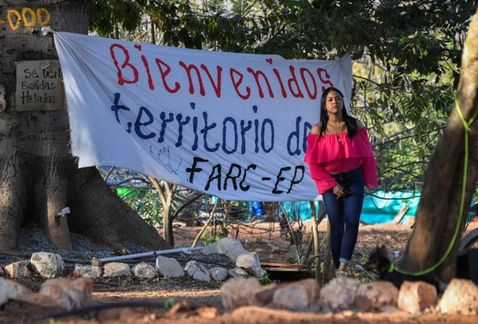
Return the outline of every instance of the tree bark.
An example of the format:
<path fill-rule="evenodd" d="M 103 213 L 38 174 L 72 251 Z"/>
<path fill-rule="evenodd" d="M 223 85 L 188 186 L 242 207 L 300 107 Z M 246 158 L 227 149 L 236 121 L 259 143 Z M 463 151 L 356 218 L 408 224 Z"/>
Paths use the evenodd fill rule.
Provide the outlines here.
<path fill-rule="evenodd" d="M 437 145 L 426 172 L 421 198 L 417 212 L 414 230 L 408 244 L 404 258 L 401 265 L 403 269 L 410 271 L 423 270 L 436 264 L 445 254 L 452 239 L 456 226 L 459 226 L 460 231 L 454 246 L 446 260 L 435 272 L 442 280 L 448 281 L 455 276 L 455 262 L 461 233 L 470 203 L 475 183 L 478 164 L 478 124 L 476 120 L 470 125 L 467 177 L 463 180 L 465 145 L 465 127 L 459 115 L 459 111 L 455 109 L 450 116 L 447 126 Z M 478 115 L 478 17 L 475 13 L 471 22 L 466 39 L 462 58 L 461 75 L 458 90 L 458 100 L 460 109 L 465 120 L 468 121 Z M 462 199 L 464 199 L 464 208 L 461 223 L 458 224 Z M 464 180 L 465 194 L 462 198 L 462 190 Z"/>
<path fill-rule="evenodd" d="M 69 224 L 72 230 L 85 234 L 92 237 L 101 238 L 120 251 L 127 252 L 122 246 L 122 242 L 127 241 L 140 244 L 155 249 L 168 249 L 172 247 L 161 238 L 156 230 L 150 226 L 106 185 L 96 169 L 92 168 L 76 169 L 70 180 L 70 186 L 69 195 L 71 198 L 71 204 L 72 214 L 69 220 Z"/>
<path fill-rule="evenodd" d="M 165 181 L 159 181 L 155 178 L 149 175 L 148 179 L 157 192 L 160 198 L 162 204 L 163 238 L 169 245 L 174 247 L 173 219 L 171 212 L 171 205 L 172 207 L 174 193 L 176 189 L 176 185 L 172 184 Z"/>
<path fill-rule="evenodd" d="M 119 250 L 123 250 L 122 242 L 127 241 L 144 245 L 156 249 L 171 247 L 103 182 L 96 168 L 78 169 L 75 160 L 70 154 L 68 119 L 64 102 L 58 103 L 54 110 L 27 111 L 19 110 L 15 103 L 16 75 L 16 62 L 31 60 L 57 60 L 52 35 L 42 36 L 40 32 L 43 23 L 49 20 L 48 24 L 53 30 L 87 34 L 88 29 L 89 1 L 69 0 L 16 1 L 0 2 L 0 11 L 3 24 L 0 29 L 0 168 L 1 172 L 0 187 L 0 251 L 15 250 L 19 229 L 24 221 L 40 223 L 54 245 L 63 249 L 71 249 L 71 245 L 69 229 L 87 234 L 112 245 Z M 65 216 L 58 215 L 64 207 L 69 207 L 72 214 Z M 17 13 L 9 16 L 8 12 Z"/>

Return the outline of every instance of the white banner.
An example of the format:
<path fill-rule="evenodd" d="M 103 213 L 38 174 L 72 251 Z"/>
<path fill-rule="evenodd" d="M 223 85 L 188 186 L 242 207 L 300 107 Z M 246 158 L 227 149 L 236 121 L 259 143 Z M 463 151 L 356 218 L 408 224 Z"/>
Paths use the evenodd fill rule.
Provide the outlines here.
<path fill-rule="evenodd" d="M 79 167 L 98 165 L 126 168 L 196 190 L 209 193 L 228 200 L 288 201 L 309 200 L 317 198 L 317 190 L 303 161 L 307 133 L 313 124 L 318 122 L 320 99 L 323 90 L 333 85 L 343 91 L 347 108 L 350 102 L 352 82 L 352 64 L 349 56 L 333 61 L 309 60 L 287 60 L 279 56 L 227 53 L 166 47 L 69 33 L 55 32 L 54 36 L 64 79 L 71 133 L 72 154 L 79 157 Z"/>

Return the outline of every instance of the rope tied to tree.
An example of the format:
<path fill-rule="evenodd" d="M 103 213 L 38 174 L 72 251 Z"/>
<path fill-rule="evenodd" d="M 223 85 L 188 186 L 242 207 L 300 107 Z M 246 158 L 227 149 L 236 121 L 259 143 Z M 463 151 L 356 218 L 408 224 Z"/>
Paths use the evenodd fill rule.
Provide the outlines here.
<path fill-rule="evenodd" d="M 455 96 L 455 108 L 465 130 L 464 158 L 463 173 L 463 177 L 460 201 L 460 211 L 452 238 L 445 252 L 439 260 L 433 265 L 423 270 L 415 272 L 407 271 L 398 268 L 395 264 L 391 263 L 387 271 L 390 272 L 396 271 L 405 275 L 420 276 L 436 270 L 447 259 L 456 243 L 463 217 L 465 204 L 466 188 L 466 181 L 468 174 L 469 145 L 469 139 L 471 130 L 471 126 L 478 114 L 477 112 L 467 121 L 464 116 L 460 106 L 459 100 Z"/>

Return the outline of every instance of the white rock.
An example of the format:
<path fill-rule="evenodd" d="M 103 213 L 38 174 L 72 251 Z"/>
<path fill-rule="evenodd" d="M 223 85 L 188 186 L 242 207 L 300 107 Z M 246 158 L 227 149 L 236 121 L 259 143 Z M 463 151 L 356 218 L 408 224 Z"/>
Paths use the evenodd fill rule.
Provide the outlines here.
<path fill-rule="evenodd" d="M 329 284 L 322 288 L 320 292 L 320 306 L 325 312 L 344 310 L 350 309 L 354 304 L 356 295 L 360 282 L 357 280 L 345 277 L 338 277 L 330 281 Z"/>
<path fill-rule="evenodd" d="M 228 274 L 229 276 L 235 278 L 233 277 L 245 278 L 249 276 L 249 274 L 244 269 L 237 267 L 236 268 L 230 269 L 228 272 Z"/>
<path fill-rule="evenodd" d="M 370 311 L 375 311 L 379 310 L 383 307 L 391 306 L 396 308 L 398 295 L 398 290 L 392 283 L 385 281 L 378 281 L 376 282 L 366 283 L 362 284 L 358 287 L 355 301 L 355 305 L 361 310 Z"/>
<path fill-rule="evenodd" d="M 0 278 L 0 306 L 6 303 L 9 299 L 18 300 L 24 300 L 24 296 L 31 294 L 31 291 L 27 288 L 19 284 L 14 281 L 2 278 Z"/>
<path fill-rule="evenodd" d="M 206 246 L 202 249 L 201 248 L 200 253 L 208 255 L 209 254 L 219 254 L 217 243 L 218 242 L 214 242 Z"/>
<path fill-rule="evenodd" d="M 39 294 L 47 297 L 53 300 L 61 307 L 67 310 L 70 310 L 74 308 L 80 308 L 90 302 L 92 291 L 92 280 L 85 278 L 79 278 L 72 281 L 65 278 L 58 278 L 56 279 L 50 279 L 44 282 L 39 290 Z"/>
<path fill-rule="evenodd" d="M 169 258 L 161 256 L 158 256 L 156 260 L 156 268 L 160 275 L 167 278 L 170 277 L 182 277 L 185 275 L 183 267 L 181 266 L 177 260 L 173 258 Z"/>
<path fill-rule="evenodd" d="M 27 261 L 18 261 L 13 263 L 6 265 L 4 269 L 7 276 L 7 277 L 15 279 L 20 278 L 28 278 L 31 276 L 31 272 L 28 268 L 29 262 Z"/>
<path fill-rule="evenodd" d="M 187 263 L 184 270 L 187 272 L 189 276 L 196 280 L 200 281 L 204 281 L 208 282 L 211 281 L 211 277 L 209 271 L 201 264 L 196 261 L 192 260 Z"/>
<path fill-rule="evenodd" d="M 62 275 L 65 265 L 61 255 L 53 253 L 43 252 L 37 252 L 32 254 L 30 261 L 34 268 L 40 275 L 41 277 L 46 278 L 54 278 L 59 277 Z"/>
<path fill-rule="evenodd" d="M 456 278 L 451 280 L 438 304 L 439 311 L 443 313 L 456 313 L 468 315 L 478 315 L 478 287 L 471 280 L 459 279 Z"/>
<path fill-rule="evenodd" d="M 129 265 L 125 263 L 117 262 L 112 262 L 104 265 L 104 268 L 103 277 L 127 277 L 131 276 L 131 270 Z"/>
<path fill-rule="evenodd" d="M 93 280 L 98 278 L 101 277 L 102 271 L 101 267 L 88 265 L 75 264 L 74 271 L 73 269 L 73 274 L 74 276 L 88 278 Z"/>
<path fill-rule="evenodd" d="M 236 267 L 239 267 L 244 269 L 251 274 L 259 278 L 266 274 L 265 270 L 261 268 L 261 265 L 258 256 L 256 252 L 248 252 L 239 255 L 236 260 Z"/>
<path fill-rule="evenodd" d="M 220 289 L 223 304 L 226 310 L 234 309 L 238 307 L 250 305 L 255 305 L 256 301 L 254 297 L 255 294 L 263 289 L 259 282 L 256 278 L 232 278 L 223 284 Z"/>
<path fill-rule="evenodd" d="M 216 281 L 223 281 L 227 279 L 228 275 L 228 273 L 226 269 L 221 267 L 214 267 L 208 270 L 210 274 L 212 279 Z"/>
<path fill-rule="evenodd" d="M 240 241 L 230 238 L 223 238 L 216 242 L 217 243 L 217 247 L 218 253 L 227 255 L 232 261 L 236 262 L 237 257 L 242 254 L 247 252 L 249 251 L 245 250 Z"/>
<path fill-rule="evenodd" d="M 157 277 L 157 270 L 151 265 L 145 262 L 141 262 L 143 263 L 136 264 L 133 268 L 133 273 L 136 277 L 144 279 L 152 279 L 156 277 Z"/>
<path fill-rule="evenodd" d="M 428 308 L 435 306 L 437 302 L 437 292 L 435 286 L 432 285 L 425 282 L 419 281 L 413 282 L 409 281 L 405 281 L 401 286 L 399 291 L 398 300 L 398 308 L 402 310 L 406 311 L 410 313 L 419 313 L 423 311 Z"/>
<path fill-rule="evenodd" d="M 291 283 L 290 283 L 276 289 L 273 295 L 273 302 L 275 306 L 282 308 L 293 310 L 306 310 L 310 306 L 317 303 L 319 296 L 319 292 L 320 290 L 316 280 L 314 279 L 307 279 Z"/>

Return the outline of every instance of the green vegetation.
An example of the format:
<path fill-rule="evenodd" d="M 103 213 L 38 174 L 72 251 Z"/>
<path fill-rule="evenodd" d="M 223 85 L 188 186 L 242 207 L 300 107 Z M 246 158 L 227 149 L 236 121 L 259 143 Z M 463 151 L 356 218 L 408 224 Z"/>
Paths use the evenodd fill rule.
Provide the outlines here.
<path fill-rule="evenodd" d="M 117 188 L 116 191 L 119 196 L 133 209 L 149 224 L 157 228 L 162 227 L 162 220 L 161 216 L 163 208 L 160 199 L 158 199 L 158 194 L 155 190 L 149 189 L 137 189 L 121 188 Z"/>
<path fill-rule="evenodd" d="M 259 282 L 262 286 L 266 286 L 267 285 L 272 284 L 272 280 L 269 277 L 267 273 L 265 274 L 259 278 L 258 277 Z"/>
<path fill-rule="evenodd" d="M 225 225 L 220 225 L 219 227 L 219 231 L 216 230 L 216 228 L 205 230 L 202 234 L 200 238 L 202 242 L 203 245 L 206 246 L 228 236 L 229 235 L 229 231 Z"/>
<path fill-rule="evenodd" d="M 164 308 L 167 310 L 171 309 L 176 303 L 176 302 L 175 298 L 171 297 L 164 299 Z"/>

